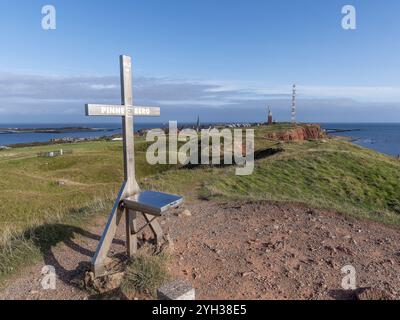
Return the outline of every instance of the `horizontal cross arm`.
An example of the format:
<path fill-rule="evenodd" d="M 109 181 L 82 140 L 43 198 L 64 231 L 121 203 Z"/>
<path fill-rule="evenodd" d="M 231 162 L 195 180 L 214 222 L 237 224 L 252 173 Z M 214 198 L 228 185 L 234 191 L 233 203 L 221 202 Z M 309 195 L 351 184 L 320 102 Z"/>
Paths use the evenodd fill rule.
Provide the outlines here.
<path fill-rule="evenodd" d="M 158 117 L 159 115 L 160 117 L 160 107 L 141 106 L 134 106 L 134 115 L 137 116 Z"/>
<path fill-rule="evenodd" d="M 151 117 L 155 117 L 160 116 L 160 107 L 140 106 L 135 106 L 113 105 L 90 104 L 86 104 L 86 116 L 128 116 Z"/>

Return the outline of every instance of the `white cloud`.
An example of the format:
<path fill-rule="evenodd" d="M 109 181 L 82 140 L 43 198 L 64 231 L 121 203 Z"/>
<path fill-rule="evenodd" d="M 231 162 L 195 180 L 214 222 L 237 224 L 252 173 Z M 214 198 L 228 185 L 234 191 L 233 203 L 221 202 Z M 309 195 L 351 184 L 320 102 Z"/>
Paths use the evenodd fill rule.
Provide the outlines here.
<path fill-rule="evenodd" d="M 168 106 L 201 106 L 220 107 L 238 104 L 238 102 L 235 102 L 227 100 L 221 99 L 220 101 L 216 100 L 212 100 L 202 99 L 200 100 L 160 100 L 156 102 L 158 104 Z"/>
<path fill-rule="evenodd" d="M 92 87 L 90 88 L 97 90 L 113 89 L 117 88 L 117 85 L 113 84 L 94 84 L 89 86 Z"/>
<path fill-rule="evenodd" d="M 379 102 L 385 103 L 400 102 L 400 86 L 325 86 L 303 85 L 298 85 L 297 87 L 298 97 L 304 99 L 345 99 L 363 102 L 368 102 L 372 103 Z M 258 94 L 284 94 L 284 92 L 290 92 L 290 86 L 284 87 L 280 87 L 262 88 L 254 89 L 254 92 Z"/>
<path fill-rule="evenodd" d="M 263 110 L 267 104 L 271 104 L 275 110 L 280 109 L 284 115 L 290 106 L 291 92 L 291 84 L 276 86 L 263 86 L 253 83 L 218 81 L 208 81 L 146 77 L 136 77 L 134 83 L 135 103 L 158 105 L 167 109 L 176 110 L 176 114 L 183 114 L 186 107 L 190 115 L 201 109 L 214 110 L 228 115 L 233 108 L 242 112 L 245 117 L 251 115 L 249 110 Z M 88 103 L 119 103 L 120 99 L 119 78 L 108 76 L 101 77 L 79 76 L 72 77 L 5 74 L 0 74 L 0 114 L 5 115 L 22 115 L 27 116 L 35 114 L 71 115 L 83 116 L 83 104 Z M 305 113 L 307 108 L 322 115 L 331 112 L 332 107 L 344 110 L 351 110 L 384 104 L 397 111 L 400 106 L 400 87 L 392 86 L 371 87 L 367 86 L 326 86 L 304 85 L 299 84 L 298 89 L 299 106 Z"/>

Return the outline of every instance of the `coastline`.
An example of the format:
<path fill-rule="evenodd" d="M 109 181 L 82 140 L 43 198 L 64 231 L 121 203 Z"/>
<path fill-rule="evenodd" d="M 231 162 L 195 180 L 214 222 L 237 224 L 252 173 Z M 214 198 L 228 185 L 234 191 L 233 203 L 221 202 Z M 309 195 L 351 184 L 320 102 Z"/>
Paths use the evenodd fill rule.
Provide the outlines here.
<path fill-rule="evenodd" d="M 93 127 L 87 124 L 83 125 L 47 125 L 35 127 L 35 125 L 22 125 L 18 127 L 14 124 L 9 126 L 3 124 L 0 128 L 0 149 L 27 147 L 90 141 L 112 140 L 114 138 L 121 137 L 121 131 L 118 127 L 118 124 L 112 124 L 102 123 L 97 127 Z M 368 149 L 394 157 L 398 157 L 400 153 L 400 124 L 382 124 L 350 123 L 320 123 L 321 126 L 328 136 L 334 137 L 345 140 Z M 148 130 L 152 128 L 163 126 L 161 123 L 141 123 L 135 127 L 139 135 L 143 135 Z M 210 126 L 219 126 L 223 125 L 228 127 L 235 128 L 243 126 L 245 124 L 223 124 L 204 124 L 199 128 L 207 128 Z M 179 128 L 193 128 L 197 124 L 189 123 L 185 123 Z"/>
<path fill-rule="evenodd" d="M 111 141 L 112 139 L 121 137 L 121 135 L 119 134 L 113 134 L 115 135 L 97 137 L 95 138 L 79 138 L 71 140 L 65 139 L 61 139 L 54 141 L 51 140 L 42 142 L 34 142 L 22 143 L 12 144 L 4 146 L 0 146 L 1 147 L 5 147 L 9 149 L 16 148 L 23 148 L 27 147 L 44 146 L 50 145 L 69 144 L 74 143 L 101 141 Z"/>
<path fill-rule="evenodd" d="M 64 127 L 60 128 L 0 128 L 0 134 L 13 134 L 36 133 L 44 133 L 59 134 L 65 133 L 88 132 L 104 132 L 111 131 L 114 129 L 101 128 L 79 127 Z"/>

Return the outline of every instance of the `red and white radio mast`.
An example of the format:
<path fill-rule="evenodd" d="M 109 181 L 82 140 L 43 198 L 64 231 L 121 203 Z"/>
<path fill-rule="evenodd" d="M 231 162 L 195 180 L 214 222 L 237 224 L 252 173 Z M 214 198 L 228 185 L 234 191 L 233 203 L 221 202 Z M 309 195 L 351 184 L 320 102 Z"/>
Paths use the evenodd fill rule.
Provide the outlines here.
<path fill-rule="evenodd" d="M 292 124 L 296 124 L 296 84 L 293 85 L 292 98 L 292 103 L 291 118 L 291 122 Z"/>

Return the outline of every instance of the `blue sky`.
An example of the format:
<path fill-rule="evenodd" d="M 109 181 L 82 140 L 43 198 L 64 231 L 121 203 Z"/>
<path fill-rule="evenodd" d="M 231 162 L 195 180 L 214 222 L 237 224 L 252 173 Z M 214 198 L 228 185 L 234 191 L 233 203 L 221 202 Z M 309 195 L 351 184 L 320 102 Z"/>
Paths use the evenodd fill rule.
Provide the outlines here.
<path fill-rule="evenodd" d="M 299 88 L 298 107 L 298 120 L 312 122 L 398 122 L 400 118 L 400 43 L 398 33 L 400 29 L 400 4 L 398 0 L 329 1 L 315 0 L 149 0 L 46 1 L 25 0 L 0 0 L 0 123 L 15 122 L 85 122 L 106 120 L 85 118 L 83 104 L 87 102 L 119 103 L 118 58 L 119 54 L 130 54 L 133 59 L 135 100 L 137 104 L 155 104 L 162 107 L 162 120 L 195 121 L 198 113 L 204 121 L 262 121 L 266 115 L 266 106 L 270 105 L 277 120 L 286 121 L 290 120 L 290 91 L 292 83 L 297 83 Z M 47 4 L 54 5 L 57 11 L 57 30 L 44 31 L 41 27 L 42 7 Z M 342 7 L 347 4 L 355 6 L 357 13 L 357 30 L 345 30 L 341 27 Z"/>

